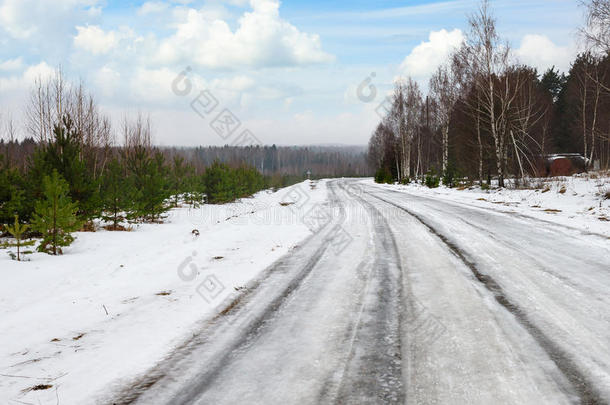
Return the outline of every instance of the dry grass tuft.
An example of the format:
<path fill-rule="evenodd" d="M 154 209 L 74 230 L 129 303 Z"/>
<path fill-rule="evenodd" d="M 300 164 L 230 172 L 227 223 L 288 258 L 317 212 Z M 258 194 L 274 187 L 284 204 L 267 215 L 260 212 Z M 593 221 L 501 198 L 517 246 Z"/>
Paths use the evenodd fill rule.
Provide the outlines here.
<path fill-rule="evenodd" d="M 36 385 L 28 389 L 28 390 L 35 391 L 41 390 L 45 390 L 49 389 L 53 387 L 53 385 L 47 384 L 38 384 L 40 385 Z"/>

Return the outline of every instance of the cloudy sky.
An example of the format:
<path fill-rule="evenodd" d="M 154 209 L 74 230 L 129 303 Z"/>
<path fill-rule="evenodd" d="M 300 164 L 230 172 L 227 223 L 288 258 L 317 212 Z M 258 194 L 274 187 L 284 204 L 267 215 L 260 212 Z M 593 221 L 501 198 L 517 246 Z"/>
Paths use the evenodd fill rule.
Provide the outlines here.
<path fill-rule="evenodd" d="M 117 123 L 124 113 L 149 112 L 153 120 L 156 144 L 199 145 L 231 143 L 231 134 L 224 140 L 209 126 L 225 108 L 240 124 L 235 133 L 248 129 L 264 144 L 365 144 L 378 119 L 375 110 L 397 77 L 412 76 L 425 87 L 430 74 L 451 50 L 460 43 L 467 28 L 467 17 L 477 6 L 477 0 L 374 0 L 329 1 L 277 0 L 0 0 L 0 112 L 19 118 L 35 77 L 48 74 L 60 64 L 68 78 L 83 81 L 102 107 Z M 494 0 L 492 4 L 498 20 L 499 31 L 511 43 L 519 60 L 543 70 L 553 65 L 565 71 L 578 50 L 575 33 L 582 21 L 582 11 L 575 0 Z"/>

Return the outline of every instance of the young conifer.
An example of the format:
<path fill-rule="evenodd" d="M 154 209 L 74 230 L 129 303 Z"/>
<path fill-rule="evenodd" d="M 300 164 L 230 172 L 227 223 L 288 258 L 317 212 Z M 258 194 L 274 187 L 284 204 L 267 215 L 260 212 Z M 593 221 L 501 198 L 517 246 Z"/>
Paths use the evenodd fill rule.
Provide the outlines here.
<path fill-rule="evenodd" d="M 51 176 L 45 176 L 43 182 L 43 192 L 44 198 L 36 202 L 33 220 L 33 229 L 42 234 L 42 240 L 38 248 L 39 251 L 55 255 L 62 254 L 62 247 L 68 246 L 73 242 L 74 238 L 70 233 L 79 229 L 82 223 L 77 217 L 78 205 L 72 201 L 68 195 L 69 191 L 69 187 L 66 181 L 54 170 Z"/>

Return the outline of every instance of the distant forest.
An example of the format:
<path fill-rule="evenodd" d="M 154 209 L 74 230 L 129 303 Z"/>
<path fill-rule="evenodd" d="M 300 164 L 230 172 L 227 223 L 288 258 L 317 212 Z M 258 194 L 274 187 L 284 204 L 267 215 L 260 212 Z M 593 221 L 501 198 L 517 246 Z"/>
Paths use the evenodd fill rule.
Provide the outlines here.
<path fill-rule="evenodd" d="M 365 146 L 248 146 L 244 147 L 234 146 L 165 147 L 156 147 L 152 145 L 149 147 L 164 155 L 168 161 L 179 155 L 198 172 L 204 172 L 206 168 L 216 161 L 236 167 L 246 164 L 255 168 L 264 176 L 282 175 L 297 176 L 301 178 L 307 178 L 309 172 L 311 178 L 335 177 L 370 177 L 373 173 L 373 167 L 367 163 L 367 151 Z M 0 159 L 6 166 L 26 170 L 31 159 L 39 144 L 33 137 L 28 137 L 23 140 L 0 138 Z M 122 146 L 109 146 L 98 149 L 100 169 L 105 165 L 105 161 L 114 154 L 120 154 Z"/>
<path fill-rule="evenodd" d="M 215 161 L 219 161 L 232 165 L 248 164 L 256 168 L 264 175 L 284 174 L 294 176 L 305 176 L 309 170 L 312 178 L 331 177 L 364 177 L 372 175 L 372 169 L 366 159 L 366 147 L 361 146 L 255 146 L 241 147 L 225 146 L 221 147 L 213 146 L 190 148 L 161 148 L 163 152 L 172 155 L 177 154 L 183 156 L 186 160 L 194 163 L 201 171 Z"/>

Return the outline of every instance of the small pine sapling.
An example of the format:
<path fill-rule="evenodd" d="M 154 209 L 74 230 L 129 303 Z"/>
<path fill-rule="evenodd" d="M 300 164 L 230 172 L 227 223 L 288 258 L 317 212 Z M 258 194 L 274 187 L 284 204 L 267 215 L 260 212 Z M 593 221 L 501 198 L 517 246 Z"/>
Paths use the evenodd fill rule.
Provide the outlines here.
<path fill-rule="evenodd" d="M 425 185 L 429 188 L 435 188 L 439 187 L 440 182 L 440 178 L 434 174 L 435 173 L 431 170 L 426 174 L 425 179 Z"/>
<path fill-rule="evenodd" d="M 74 241 L 74 237 L 70 233 L 78 230 L 82 224 L 77 215 L 78 208 L 76 203 L 73 202 L 68 195 L 69 187 L 66 181 L 54 170 L 51 176 L 45 176 L 43 180 L 44 199 L 37 201 L 35 205 L 35 212 L 33 218 L 32 229 L 42 234 L 42 240 L 38 248 L 39 251 L 55 255 L 63 253 L 61 247 L 68 246 Z"/>
<path fill-rule="evenodd" d="M 113 223 L 105 229 L 114 230 L 124 230 L 125 228 L 119 224 L 125 220 L 131 209 L 133 204 L 133 183 L 130 177 L 125 175 L 124 170 L 119 161 L 115 157 L 108 165 L 102 181 L 102 198 L 104 211 L 102 217 L 104 221 Z"/>
<path fill-rule="evenodd" d="M 15 242 L 6 241 L 3 245 L 4 248 L 17 247 L 17 252 L 16 257 L 11 251 L 10 256 L 17 260 L 17 261 L 21 261 L 22 255 L 30 254 L 33 252 L 28 250 L 22 251 L 21 248 L 26 247 L 33 246 L 35 242 L 34 240 L 24 240 L 23 237 L 25 233 L 29 228 L 29 225 L 25 224 L 21 224 L 19 221 L 18 215 L 15 215 L 15 220 L 13 226 L 7 225 L 6 228 L 8 232 L 12 235 L 15 240 Z"/>

